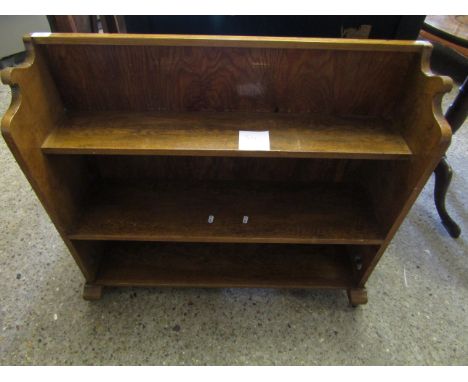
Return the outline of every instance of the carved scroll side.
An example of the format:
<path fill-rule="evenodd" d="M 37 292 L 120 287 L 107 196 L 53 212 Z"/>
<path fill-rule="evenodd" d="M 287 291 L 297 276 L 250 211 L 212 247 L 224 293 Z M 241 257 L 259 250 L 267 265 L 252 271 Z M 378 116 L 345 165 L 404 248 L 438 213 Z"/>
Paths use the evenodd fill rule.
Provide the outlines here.
<path fill-rule="evenodd" d="M 10 134 L 10 127 L 16 114 L 20 111 L 23 87 L 20 83 L 23 76 L 35 65 L 36 57 L 33 45 L 29 36 L 27 36 L 23 39 L 26 50 L 26 57 L 23 63 L 15 67 L 10 67 L 2 70 L 0 73 L 2 83 L 10 86 L 12 99 L 10 105 L 1 120 L 1 130 L 4 137 Z"/>
<path fill-rule="evenodd" d="M 428 44 L 423 47 L 421 59 L 421 71 L 426 81 L 425 95 L 428 95 L 432 103 L 432 111 L 434 122 L 440 133 L 440 146 L 443 152 L 445 152 L 449 145 L 451 140 L 452 132 L 451 128 L 444 116 L 442 110 L 442 99 L 445 93 L 450 92 L 453 86 L 453 82 L 450 77 L 437 75 L 432 72 L 430 66 L 430 58 L 432 51 L 432 44 Z"/>

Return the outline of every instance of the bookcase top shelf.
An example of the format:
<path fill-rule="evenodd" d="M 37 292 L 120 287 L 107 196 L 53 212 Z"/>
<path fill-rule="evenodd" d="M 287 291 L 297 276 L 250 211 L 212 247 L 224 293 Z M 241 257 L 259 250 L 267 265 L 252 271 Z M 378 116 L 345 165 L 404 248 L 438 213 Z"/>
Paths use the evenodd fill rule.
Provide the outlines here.
<path fill-rule="evenodd" d="M 341 117 L 304 114 L 272 113 L 208 112 L 174 113 L 76 112 L 66 118 L 46 139 L 42 146 L 43 152 L 50 154 L 182 155 L 191 156 L 243 156 L 324 158 L 403 159 L 411 156 L 411 151 L 402 136 L 391 128 L 390 122 L 377 118 Z M 269 131 L 270 151 L 239 151 L 239 130 L 256 131 Z"/>

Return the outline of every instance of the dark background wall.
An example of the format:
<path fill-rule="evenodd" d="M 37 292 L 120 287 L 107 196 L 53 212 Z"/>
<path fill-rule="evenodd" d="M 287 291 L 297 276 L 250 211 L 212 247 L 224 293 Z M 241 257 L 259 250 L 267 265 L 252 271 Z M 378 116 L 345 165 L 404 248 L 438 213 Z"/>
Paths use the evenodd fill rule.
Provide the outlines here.
<path fill-rule="evenodd" d="M 125 16 L 126 29 L 128 33 L 200 34 L 284 36 L 311 37 L 342 37 L 343 29 L 354 28 L 358 29 L 362 25 L 371 25 L 369 38 L 386 39 L 416 39 L 423 22 L 425 16 L 403 16 L 391 15 L 389 16 Z"/>

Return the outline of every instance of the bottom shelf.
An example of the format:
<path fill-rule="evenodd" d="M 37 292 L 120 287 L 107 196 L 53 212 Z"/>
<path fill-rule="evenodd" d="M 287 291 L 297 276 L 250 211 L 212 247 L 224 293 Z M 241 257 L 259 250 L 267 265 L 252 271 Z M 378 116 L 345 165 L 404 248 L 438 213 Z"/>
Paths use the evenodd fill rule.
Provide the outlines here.
<path fill-rule="evenodd" d="M 230 244 L 133 242 L 108 242 L 102 256 L 95 284 L 106 286 L 168 286 L 191 287 L 261 287 L 292 288 L 347 288 L 355 286 L 354 273 L 347 246 L 341 245 L 312 245 Z"/>

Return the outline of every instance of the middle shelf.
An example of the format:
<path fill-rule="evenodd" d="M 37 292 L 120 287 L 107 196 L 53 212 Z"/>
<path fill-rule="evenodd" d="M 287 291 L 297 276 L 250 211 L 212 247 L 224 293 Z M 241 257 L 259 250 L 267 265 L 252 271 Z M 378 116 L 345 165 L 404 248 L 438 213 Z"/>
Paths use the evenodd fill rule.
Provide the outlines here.
<path fill-rule="evenodd" d="M 79 219 L 69 233 L 69 239 L 80 240 L 170 241 L 189 242 L 270 243 L 322 244 L 381 244 L 384 238 L 364 190 L 352 183 L 291 183 L 244 181 L 240 182 L 226 181 L 163 181 L 151 183 L 125 182 L 103 182 L 96 183 L 87 197 Z M 211 214 L 214 221 L 208 222 Z M 245 215 L 249 219 L 244 223 Z"/>

